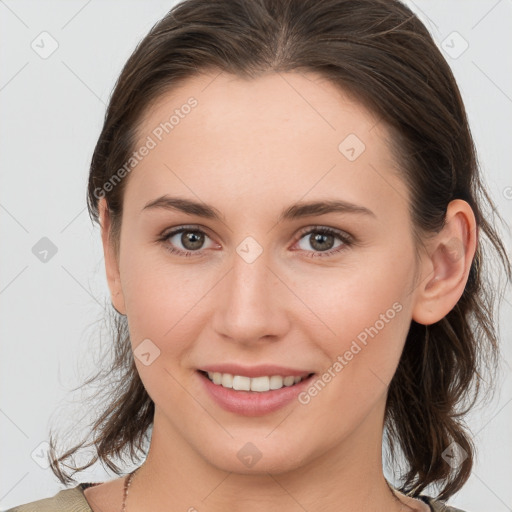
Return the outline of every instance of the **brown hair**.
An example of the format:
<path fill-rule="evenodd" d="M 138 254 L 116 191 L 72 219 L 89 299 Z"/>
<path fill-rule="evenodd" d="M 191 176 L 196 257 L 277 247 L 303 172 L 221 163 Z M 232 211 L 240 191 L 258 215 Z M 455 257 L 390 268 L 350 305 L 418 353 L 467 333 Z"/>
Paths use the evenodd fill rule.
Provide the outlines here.
<path fill-rule="evenodd" d="M 91 163 L 87 199 L 91 218 L 98 223 L 98 199 L 105 196 L 112 220 L 111 239 L 118 249 L 125 179 L 108 191 L 103 187 L 128 160 L 137 142 L 137 128 L 152 102 L 184 80 L 202 71 L 217 70 L 252 79 L 269 72 L 313 71 L 332 81 L 374 112 L 392 130 L 392 148 L 412 196 L 410 207 L 417 235 L 438 231 L 443 225 L 448 202 L 458 198 L 467 201 L 475 212 L 480 240 L 463 295 L 455 307 L 440 322 L 427 326 L 412 322 L 398 367 L 389 388 L 384 422 L 393 459 L 399 447 L 408 467 L 399 490 L 416 497 L 429 484 L 441 486 L 440 499 L 447 499 L 462 487 L 471 474 L 475 450 L 462 418 L 475 403 L 486 377 L 482 371 L 488 369 L 489 384 L 500 357 L 494 318 L 497 293 L 487 280 L 489 260 L 483 251 L 486 246 L 510 279 L 511 269 L 505 250 L 493 224 L 497 213 L 480 179 L 476 153 L 462 100 L 452 72 L 426 28 L 407 6 L 393 0 L 185 0 L 177 5 L 151 29 L 126 62 L 113 92 Z M 132 462 L 142 459 L 153 420 L 154 404 L 145 391 L 133 361 L 126 318 L 114 313 L 114 365 L 95 377 L 117 376 L 102 413 L 92 426 L 89 437 L 57 457 L 55 441 L 51 438 L 50 458 L 53 471 L 64 483 L 72 481 L 71 476 L 99 460 L 118 474 L 122 472 L 115 460 L 130 455 Z M 450 467 L 441 454 L 454 441 L 468 454 L 457 468 Z M 82 467 L 75 464 L 74 457 L 87 446 L 97 451 Z"/>

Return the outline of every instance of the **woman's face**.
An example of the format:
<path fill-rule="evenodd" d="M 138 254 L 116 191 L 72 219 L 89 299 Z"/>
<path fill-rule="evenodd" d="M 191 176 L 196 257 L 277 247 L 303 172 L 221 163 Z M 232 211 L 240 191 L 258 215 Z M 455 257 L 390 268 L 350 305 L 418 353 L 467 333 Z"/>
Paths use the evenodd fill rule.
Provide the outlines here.
<path fill-rule="evenodd" d="M 112 276 L 119 270 L 119 288 L 113 304 L 127 316 L 139 374 L 156 407 L 153 442 L 182 447 L 222 470 L 238 472 L 291 470 L 321 457 L 345 454 L 373 457 L 382 432 L 382 422 L 388 386 L 397 366 L 415 306 L 414 278 L 417 270 L 406 186 L 400 178 L 384 137 L 389 135 L 383 123 L 333 85 L 314 74 L 270 74 L 250 82 L 224 73 L 193 77 L 155 103 L 140 126 L 135 166 L 127 173 L 118 268 L 112 260 L 106 263 Z M 244 391 L 247 386 L 262 390 L 291 383 L 278 377 L 304 377 L 298 384 L 268 391 Z M 208 370 L 215 381 L 241 388 L 237 391 L 207 379 Z"/>

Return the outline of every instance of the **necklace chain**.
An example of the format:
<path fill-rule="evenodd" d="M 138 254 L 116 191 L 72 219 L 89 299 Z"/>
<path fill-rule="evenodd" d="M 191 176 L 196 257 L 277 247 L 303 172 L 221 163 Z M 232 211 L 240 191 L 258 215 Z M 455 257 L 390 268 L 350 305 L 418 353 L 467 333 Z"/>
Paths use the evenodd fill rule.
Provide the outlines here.
<path fill-rule="evenodd" d="M 132 482 L 132 480 L 138 468 L 132 472 L 125 477 L 125 479 L 123 497 L 121 512 L 125 512 L 126 510 L 126 502 L 129 488 Z"/>

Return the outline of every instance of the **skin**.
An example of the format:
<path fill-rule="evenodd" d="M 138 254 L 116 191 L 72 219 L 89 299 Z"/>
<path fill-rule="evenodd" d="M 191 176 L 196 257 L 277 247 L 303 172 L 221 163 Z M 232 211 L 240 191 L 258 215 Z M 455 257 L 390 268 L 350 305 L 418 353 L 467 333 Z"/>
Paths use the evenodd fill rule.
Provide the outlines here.
<path fill-rule="evenodd" d="M 449 204 L 445 228 L 435 236 L 425 237 L 417 255 L 409 209 L 409 193 L 390 154 L 388 129 L 359 103 L 317 74 L 270 74 L 248 81 L 225 73 L 197 75 L 158 100 L 145 116 L 139 128 L 139 147 L 155 128 L 193 95 L 199 103 L 132 171 L 126 184 L 119 254 L 109 238 L 110 219 L 104 198 L 99 203 L 107 277 L 114 307 L 127 316 L 134 350 L 147 337 L 160 349 L 160 355 L 148 367 L 136 360 L 141 379 L 155 404 L 154 430 L 147 460 L 133 478 L 126 510 L 195 510 L 212 512 L 241 509 L 248 511 L 373 511 L 424 510 L 417 500 L 397 499 L 386 485 L 382 468 L 382 429 L 388 386 L 397 367 L 411 320 L 430 325 L 450 312 L 463 292 L 476 246 L 475 218 L 469 204 L 458 199 Z M 206 393 L 195 370 L 205 365 L 229 361 L 248 366 L 270 362 L 321 374 L 349 349 L 353 340 L 397 302 L 402 308 L 307 406 L 294 401 L 278 411 L 257 417 L 242 416 L 222 410 Z M 373 214 L 331 213 L 278 222 L 281 211 L 295 202 L 341 199 L 372 210 Z M 163 208 L 142 211 L 146 204 L 164 194 L 203 202 L 215 206 L 224 218 L 218 221 Z M 94 511 L 120 511 L 123 479 L 117 479 L 86 490 L 86 497 Z M 350 234 L 356 242 L 328 256 L 308 257 L 313 253 L 321 254 L 308 231 L 323 225 Z M 162 235 L 183 224 L 207 233 L 197 257 L 172 254 L 165 248 L 186 249 L 179 234 L 166 241 L 157 241 Z M 337 148 L 348 134 L 355 134 L 367 147 L 355 161 L 349 161 Z M 264 250 L 254 262 L 248 264 L 235 250 L 250 235 Z M 236 454 L 248 441 L 256 445 L 263 457 L 251 468 L 243 466 Z M 334 237 L 325 247 L 334 252 L 343 242 Z"/>

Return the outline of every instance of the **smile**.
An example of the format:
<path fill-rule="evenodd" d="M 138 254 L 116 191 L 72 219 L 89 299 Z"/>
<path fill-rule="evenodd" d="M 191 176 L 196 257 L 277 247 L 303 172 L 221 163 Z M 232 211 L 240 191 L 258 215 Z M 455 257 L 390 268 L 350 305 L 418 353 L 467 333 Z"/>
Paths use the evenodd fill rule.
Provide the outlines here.
<path fill-rule="evenodd" d="M 292 386 L 302 381 L 303 376 L 282 376 L 278 375 L 266 376 L 261 376 L 252 378 L 245 376 L 226 373 L 214 372 L 201 372 L 208 376 L 210 381 L 219 386 L 237 391 L 243 391 L 266 392 Z"/>

